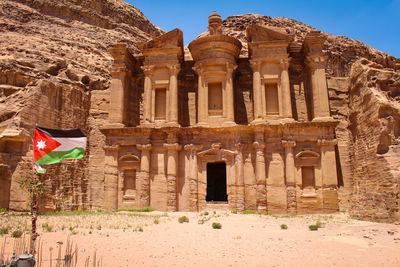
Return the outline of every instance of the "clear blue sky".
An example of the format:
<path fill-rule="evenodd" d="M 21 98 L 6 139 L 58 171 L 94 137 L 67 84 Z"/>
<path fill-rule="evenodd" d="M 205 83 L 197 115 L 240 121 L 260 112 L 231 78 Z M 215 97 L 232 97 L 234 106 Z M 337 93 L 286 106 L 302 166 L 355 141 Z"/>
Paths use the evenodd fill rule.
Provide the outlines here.
<path fill-rule="evenodd" d="M 325 32 L 337 35 L 343 35 L 363 42 L 370 46 L 394 56 L 400 59 L 400 0 L 316 0 L 305 1 L 295 0 L 201 0 L 194 1 L 188 0 L 184 1 L 138 0 L 125 0 L 140 10 L 154 24 L 166 31 L 178 28 L 183 31 L 185 45 L 193 40 L 201 33 L 207 30 L 207 20 L 212 11 L 217 11 L 224 19 L 229 16 L 250 13 L 254 13 L 274 17 L 288 17 L 304 23 Z"/>

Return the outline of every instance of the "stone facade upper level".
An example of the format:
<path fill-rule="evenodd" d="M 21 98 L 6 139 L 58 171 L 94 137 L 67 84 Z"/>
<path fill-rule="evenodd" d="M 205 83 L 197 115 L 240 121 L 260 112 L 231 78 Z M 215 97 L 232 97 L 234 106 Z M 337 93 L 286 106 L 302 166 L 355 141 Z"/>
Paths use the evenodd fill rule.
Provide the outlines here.
<path fill-rule="evenodd" d="M 192 59 L 185 59 L 182 33 L 178 28 L 148 42 L 139 43 L 138 47 L 144 56 L 133 57 L 124 45 L 120 44 L 114 46 L 110 51 L 115 60 L 112 70 L 111 103 L 109 120 L 112 125 L 123 127 L 141 126 L 146 127 L 186 127 L 190 126 L 209 127 L 268 124 L 301 121 L 331 121 L 325 72 L 326 58 L 323 52 L 324 37 L 319 31 L 311 31 L 306 37 L 303 44 L 294 43 L 292 36 L 275 28 L 252 25 L 246 29 L 247 44 L 249 52 L 248 58 L 239 57 L 243 44 L 234 37 L 223 35 L 221 29 L 222 19 L 215 11 L 209 18 L 208 32 L 191 42 L 188 46 Z M 296 100 L 295 89 L 304 90 L 306 98 L 302 103 Z M 299 117 L 299 110 L 306 111 L 302 118 Z M 294 57 L 296 64 L 291 64 Z"/>

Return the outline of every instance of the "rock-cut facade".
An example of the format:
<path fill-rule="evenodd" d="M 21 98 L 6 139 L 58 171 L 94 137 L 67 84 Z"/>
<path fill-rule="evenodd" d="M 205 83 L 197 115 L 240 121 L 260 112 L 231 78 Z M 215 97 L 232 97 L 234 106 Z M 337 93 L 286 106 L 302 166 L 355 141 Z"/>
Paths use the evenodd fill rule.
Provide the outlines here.
<path fill-rule="evenodd" d="M 335 138 L 335 128 L 338 123 L 330 114 L 325 68 L 327 59 L 322 48 L 326 38 L 318 31 L 310 31 L 302 43 L 294 42 L 292 36 L 276 28 L 251 25 L 246 28 L 246 44 L 222 33 L 220 16 L 214 12 L 208 19 L 208 31 L 190 43 L 186 52 L 183 43 L 183 34 L 178 28 L 147 42 L 139 43 L 140 56 L 133 56 L 124 44 L 116 44 L 110 51 L 113 57 L 109 121 L 101 130 L 106 137 L 104 169 L 104 207 L 109 210 L 150 206 L 164 211 L 199 211 L 214 207 L 224 207 L 231 210 L 256 210 L 260 212 L 297 214 L 334 212 L 338 210 L 337 142 Z M 300 102 L 295 94 L 303 90 L 306 99 Z M 241 55 L 242 45 L 248 45 L 248 56 Z M 300 120 L 297 114 L 305 111 L 308 118 Z"/>

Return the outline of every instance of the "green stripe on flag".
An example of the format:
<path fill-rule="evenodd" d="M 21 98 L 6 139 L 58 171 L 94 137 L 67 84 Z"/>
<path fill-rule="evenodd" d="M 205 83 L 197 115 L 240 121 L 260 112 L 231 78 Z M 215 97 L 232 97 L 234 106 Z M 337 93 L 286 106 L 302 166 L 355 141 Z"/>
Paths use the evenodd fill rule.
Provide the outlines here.
<path fill-rule="evenodd" d="M 74 149 L 67 151 L 52 151 L 42 157 L 35 162 L 37 164 L 47 165 L 51 164 L 55 164 L 60 162 L 64 159 L 67 158 L 82 159 L 84 155 L 85 151 L 85 149 L 81 148 L 74 148 Z"/>

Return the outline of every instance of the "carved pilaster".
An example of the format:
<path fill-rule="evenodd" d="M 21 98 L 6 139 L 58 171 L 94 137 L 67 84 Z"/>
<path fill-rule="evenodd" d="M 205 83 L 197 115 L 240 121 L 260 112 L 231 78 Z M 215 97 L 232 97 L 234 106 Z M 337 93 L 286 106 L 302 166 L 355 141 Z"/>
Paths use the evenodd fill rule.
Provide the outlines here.
<path fill-rule="evenodd" d="M 138 144 L 136 145 L 137 149 L 141 150 L 140 174 L 139 177 L 139 191 L 140 203 L 141 207 L 145 207 L 150 205 L 150 152 L 152 148 L 152 144 Z"/>
<path fill-rule="evenodd" d="M 255 149 L 256 153 L 256 172 L 257 194 L 257 210 L 260 212 L 265 213 L 267 210 L 267 199 L 266 182 L 265 163 L 264 150 L 266 146 L 263 140 L 263 138 L 256 138 L 259 140 L 254 141 L 253 144 L 253 148 Z"/>
<path fill-rule="evenodd" d="M 261 83 L 261 79 L 260 72 L 261 62 L 257 60 L 251 60 L 250 62 L 252 70 L 253 70 L 253 93 L 254 113 L 254 120 L 261 119 L 262 119 L 263 115 L 262 100 Z"/>
<path fill-rule="evenodd" d="M 152 114 L 152 82 L 153 66 L 147 65 L 141 67 L 143 71 L 145 76 L 144 79 L 144 102 L 143 119 L 145 123 L 149 123 L 151 122 Z"/>
<path fill-rule="evenodd" d="M 187 157 L 189 160 L 188 165 L 189 165 L 187 169 L 186 170 L 189 182 L 190 192 L 190 210 L 193 211 L 198 211 L 198 169 L 197 152 L 201 150 L 203 147 L 202 145 L 188 144 L 184 146 L 184 148 L 187 153 Z"/>
<path fill-rule="evenodd" d="M 181 145 L 178 143 L 165 143 L 163 148 L 167 149 L 168 153 L 167 160 L 167 207 L 168 211 L 176 211 L 177 209 L 177 182 L 176 184 L 177 176 L 178 153 L 179 150 L 181 150 Z"/>
<path fill-rule="evenodd" d="M 245 208 L 245 196 L 244 175 L 244 165 L 243 154 L 244 144 L 240 143 L 239 143 L 235 145 L 236 152 L 235 150 L 235 155 L 236 177 L 236 196 L 237 204 L 236 202 L 237 210 L 242 212 Z"/>
<path fill-rule="evenodd" d="M 296 205 L 297 207 L 296 200 L 296 187 L 295 176 L 294 153 L 294 147 L 296 146 L 296 142 L 293 140 L 282 140 L 282 144 L 285 149 L 285 171 L 287 191 L 287 198 L 288 204 L 287 202 L 288 213 L 293 214 L 297 213 L 296 212 Z"/>
<path fill-rule="evenodd" d="M 226 63 L 226 70 L 227 68 L 226 78 L 225 82 L 226 86 L 225 90 L 226 92 L 225 96 L 226 100 L 224 102 L 226 106 L 225 108 L 226 112 L 226 117 L 227 121 L 223 124 L 228 125 L 235 125 L 234 118 L 234 104 L 233 83 L 233 76 L 232 78 L 233 73 L 237 67 L 238 66 L 230 63 Z"/>
<path fill-rule="evenodd" d="M 285 58 L 280 60 L 281 72 L 281 88 L 283 96 L 282 102 L 283 106 L 283 112 L 282 116 L 286 118 L 292 118 L 292 109 L 291 102 L 290 85 L 289 74 L 288 70 L 290 63 L 291 58 Z"/>
<path fill-rule="evenodd" d="M 337 179 L 336 162 L 335 147 L 337 144 L 337 139 L 318 139 L 317 144 L 321 149 L 321 162 L 322 184 L 323 187 L 336 188 L 337 186 Z"/>
<path fill-rule="evenodd" d="M 198 75 L 198 90 L 197 94 L 198 102 L 197 111 L 198 121 L 198 125 L 207 125 L 207 114 L 208 106 L 207 99 L 207 93 L 206 88 L 204 84 L 204 79 L 203 75 L 202 64 L 196 64 L 193 68 L 193 69 Z"/>
<path fill-rule="evenodd" d="M 180 66 L 178 65 L 170 65 L 169 68 L 170 72 L 169 93 L 169 99 L 170 97 L 168 108 L 168 116 L 167 121 L 171 124 L 178 126 L 178 85 L 177 76 L 180 70 Z"/>
<path fill-rule="evenodd" d="M 118 209 L 118 156 L 120 147 L 117 145 L 113 146 L 104 146 L 105 154 L 105 167 L 104 172 L 105 176 L 104 189 L 104 206 L 105 210 L 110 211 Z"/>

